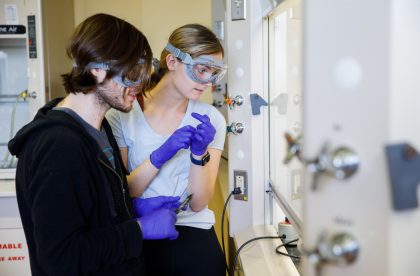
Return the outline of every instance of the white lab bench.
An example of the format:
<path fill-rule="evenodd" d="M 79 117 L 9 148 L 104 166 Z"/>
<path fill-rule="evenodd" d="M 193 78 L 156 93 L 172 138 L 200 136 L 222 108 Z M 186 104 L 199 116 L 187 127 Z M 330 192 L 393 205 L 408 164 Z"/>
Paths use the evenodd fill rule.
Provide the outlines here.
<path fill-rule="evenodd" d="M 31 275 L 30 270 L 29 256 L 25 237 L 20 218 L 16 197 L 14 180 L 0 180 L 0 276 L 27 276 Z"/>
<path fill-rule="evenodd" d="M 262 276 L 260 275 L 269 276 L 279 275 L 286 276 L 298 276 L 300 275 L 290 257 L 280 255 L 275 252 L 276 247 L 281 244 L 281 239 L 263 239 L 254 241 L 246 245 L 240 252 L 239 259 L 242 269 L 242 273 L 246 276 Z M 271 225 L 260 225 L 250 227 L 234 235 L 235 244 L 237 249 L 247 241 L 257 237 L 268 236 L 278 236 L 276 229 Z M 281 247 L 280 251 L 286 253 L 285 247 Z"/>

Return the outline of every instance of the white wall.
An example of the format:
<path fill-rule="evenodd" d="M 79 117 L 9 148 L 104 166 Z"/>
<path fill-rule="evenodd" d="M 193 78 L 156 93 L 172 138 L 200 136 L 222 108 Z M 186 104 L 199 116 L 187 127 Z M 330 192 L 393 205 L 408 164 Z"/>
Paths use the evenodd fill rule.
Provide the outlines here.
<path fill-rule="evenodd" d="M 263 25 L 262 9 L 259 1 L 246 1 L 247 19 L 239 21 L 232 21 L 230 4 L 233 0 L 227 2 L 227 32 L 228 42 L 227 53 L 229 62 L 228 75 L 229 92 L 233 98 L 240 94 L 244 100 L 243 105 L 235 107 L 228 111 L 229 120 L 228 125 L 235 121 L 244 124 L 244 133 L 237 135 L 228 134 L 229 152 L 229 183 L 231 192 L 233 188 L 233 170 L 244 170 L 248 172 L 248 201 L 232 200 L 230 206 L 230 234 L 232 235 L 250 226 L 264 223 L 264 201 L 266 185 L 265 180 L 265 173 L 266 167 L 264 163 L 266 159 L 264 152 L 264 120 L 267 114 L 266 106 L 261 108 L 261 114 L 253 116 L 250 101 L 250 94 L 257 93 L 264 98 L 264 74 Z"/>

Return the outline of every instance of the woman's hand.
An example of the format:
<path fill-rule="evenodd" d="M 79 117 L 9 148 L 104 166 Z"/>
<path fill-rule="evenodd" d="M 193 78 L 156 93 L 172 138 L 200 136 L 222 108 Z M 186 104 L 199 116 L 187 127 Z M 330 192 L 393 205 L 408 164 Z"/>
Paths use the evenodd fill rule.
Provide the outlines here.
<path fill-rule="evenodd" d="M 162 167 L 164 163 L 171 159 L 180 149 L 189 149 L 193 135 L 197 130 L 193 127 L 188 125 L 176 130 L 165 142 L 163 145 L 151 153 L 150 158 L 151 163 L 158 169 Z"/>
<path fill-rule="evenodd" d="M 197 113 L 192 113 L 190 115 L 201 122 L 197 127 L 192 139 L 190 149 L 193 154 L 198 156 L 202 156 L 207 150 L 208 145 L 212 142 L 215 136 L 216 131 L 213 125 L 211 124 L 210 119 L 207 115 L 201 115 Z"/>

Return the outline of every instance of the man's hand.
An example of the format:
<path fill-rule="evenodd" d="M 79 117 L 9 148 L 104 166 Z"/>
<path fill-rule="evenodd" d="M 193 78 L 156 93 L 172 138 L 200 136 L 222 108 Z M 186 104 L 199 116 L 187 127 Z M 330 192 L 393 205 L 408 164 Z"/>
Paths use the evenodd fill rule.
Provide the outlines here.
<path fill-rule="evenodd" d="M 136 220 L 141 224 L 141 227 L 144 241 L 145 240 L 167 239 L 173 240 L 177 238 L 179 234 L 175 229 L 176 217 L 175 211 L 170 209 L 163 208 L 145 215 Z"/>
<path fill-rule="evenodd" d="M 165 209 L 176 210 L 181 204 L 179 195 L 175 197 L 169 196 L 157 196 L 159 197 L 145 198 L 147 199 L 140 198 L 136 198 L 132 199 L 135 217 L 138 218 L 149 214 L 160 209 Z"/>

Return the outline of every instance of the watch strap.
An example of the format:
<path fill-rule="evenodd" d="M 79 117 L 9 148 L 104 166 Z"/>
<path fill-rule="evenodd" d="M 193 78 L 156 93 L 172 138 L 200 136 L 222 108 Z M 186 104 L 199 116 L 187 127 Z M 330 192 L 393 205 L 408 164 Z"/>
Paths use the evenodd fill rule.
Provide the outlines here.
<path fill-rule="evenodd" d="M 210 155 L 208 151 L 207 151 L 205 155 L 200 159 L 196 159 L 194 158 L 192 152 L 190 155 L 191 162 L 196 165 L 203 166 L 210 161 Z"/>

